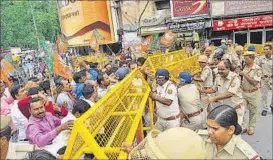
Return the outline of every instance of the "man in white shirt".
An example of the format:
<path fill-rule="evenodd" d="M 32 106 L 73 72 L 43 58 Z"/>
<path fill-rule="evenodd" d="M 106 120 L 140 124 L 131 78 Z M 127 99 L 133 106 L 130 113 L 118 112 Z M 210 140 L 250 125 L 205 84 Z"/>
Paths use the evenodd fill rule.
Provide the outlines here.
<path fill-rule="evenodd" d="M 179 127 L 180 125 L 180 113 L 177 94 L 177 89 L 175 85 L 169 80 L 169 72 L 165 69 L 158 69 L 156 73 L 156 81 L 158 85 L 157 88 L 156 93 L 152 93 L 150 96 L 156 103 L 156 109 L 157 109 L 156 113 L 158 117 L 158 118 L 155 124 L 155 129 L 156 129 L 160 131 L 164 131 L 171 128 Z"/>
<path fill-rule="evenodd" d="M 67 79 L 63 78 L 59 78 L 56 83 L 56 87 L 62 88 L 61 89 L 62 91 L 61 92 L 58 96 L 56 102 L 56 103 L 59 107 L 64 106 L 65 102 L 67 105 L 67 110 L 71 112 L 73 108 L 73 103 L 74 103 L 72 99 L 72 93 L 71 95 L 72 89 L 70 82 Z"/>
<path fill-rule="evenodd" d="M 14 99 L 13 103 L 10 105 L 11 109 L 11 114 L 10 112 L 11 117 L 19 132 L 18 135 L 18 141 L 27 141 L 27 139 L 25 133 L 25 126 L 28 121 L 28 120 L 22 113 L 19 109 L 18 106 L 18 100 L 19 100 L 26 97 L 27 93 L 27 91 L 22 87 L 19 86 L 21 85 L 14 85 L 16 86 L 12 86 L 10 90 L 11 95 Z"/>

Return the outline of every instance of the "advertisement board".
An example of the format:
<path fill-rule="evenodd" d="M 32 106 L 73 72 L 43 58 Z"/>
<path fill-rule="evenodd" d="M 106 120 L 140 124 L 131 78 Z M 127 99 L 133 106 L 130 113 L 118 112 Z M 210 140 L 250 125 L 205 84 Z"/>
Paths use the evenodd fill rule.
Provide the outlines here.
<path fill-rule="evenodd" d="M 90 38 L 95 29 L 103 38 L 100 42 L 100 44 L 114 43 L 115 41 L 113 25 L 112 18 L 112 14 L 110 6 L 110 1 L 84 1 L 67 0 L 63 1 L 57 1 L 57 5 L 58 7 L 60 24 L 62 32 L 65 37 L 68 41 L 69 46 L 88 46 Z"/>
<path fill-rule="evenodd" d="M 172 19 L 175 19 L 185 17 L 190 17 L 198 15 L 207 15 L 208 13 L 208 4 L 206 0 L 171 0 L 171 9 Z"/>
<path fill-rule="evenodd" d="M 268 27 L 273 26 L 273 24 L 272 19 L 273 21 L 272 15 L 267 15 L 263 16 L 250 17 L 242 18 L 231 19 L 219 20 L 214 20 L 213 23 L 213 30 L 215 31 L 232 30 L 242 29 L 253 28 Z"/>
<path fill-rule="evenodd" d="M 250 13 L 265 12 L 272 12 L 273 8 L 273 2 L 268 0 L 241 0 L 235 1 L 231 0 L 233 1 L 211 1 L 211 14 L 214 18 L 214 16 L 230 15 L 234 15 Z"/>

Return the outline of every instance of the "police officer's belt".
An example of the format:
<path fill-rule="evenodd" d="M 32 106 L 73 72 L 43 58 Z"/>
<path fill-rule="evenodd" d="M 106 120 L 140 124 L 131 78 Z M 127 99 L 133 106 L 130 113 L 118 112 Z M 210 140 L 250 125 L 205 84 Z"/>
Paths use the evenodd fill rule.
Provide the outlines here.
<path fill-rule="evenodd" d="M 197 116 L 203 112 L 203 109 L 202 109 L 199 111 L 195 112 L 191 114 L 187 114 L 185 115 L 189 118 L 196 116 Z"/>
<path fill-rule="evenodd" d="M 243 92 L 248 93 L 252 93 L 259 90 L 257 89 L 259 88 L 255 88 L 250 90 L 246 90 L 242 88 Z"/>
<path fill-rule="evenodd" d="M 235 110 L 240 109 L 242 107 L 243 103 L 240 104 L 234 107 Z"/>
<path fill-rule="evenodd" d="M 168 120 L 174 120 L 178 118 L 180 118 L 180 112 L 178 115 L 169 117 L 167 118 L 163 118 L 161 119 Z"/>

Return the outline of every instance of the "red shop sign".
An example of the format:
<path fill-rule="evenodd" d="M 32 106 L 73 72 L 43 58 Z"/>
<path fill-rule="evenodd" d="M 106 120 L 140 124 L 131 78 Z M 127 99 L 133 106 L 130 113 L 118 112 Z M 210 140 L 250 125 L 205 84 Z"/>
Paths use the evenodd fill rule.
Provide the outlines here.
<path fill-rule="evenodd" d="M 268 27 L 273 26 L 272 19 L 272 15 L 269 15 L 265 16 L 261 16 L 242 18 L 231 19 L 219 20 L 214 20 L 213 23 L 213 30 L 215 31 L 232 30 L 242 29 L 253 28 Z"/>
<path fill-rule="evenodd" d="M 184 17 L 203 14 L 208 14 L 208 5 L 206 0 L 171 0 L 171 8 L 172 18 L 180 17 Z"/>

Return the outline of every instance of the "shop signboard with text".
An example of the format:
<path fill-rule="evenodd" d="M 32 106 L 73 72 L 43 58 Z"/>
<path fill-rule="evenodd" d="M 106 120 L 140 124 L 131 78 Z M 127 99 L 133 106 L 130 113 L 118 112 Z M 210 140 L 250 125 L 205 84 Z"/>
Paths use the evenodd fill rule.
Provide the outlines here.
<path fill-rule="evenodd" d="M 213 30 L 216 31 L 233 30 L 243 29 L 252 28 L 269 27 L 273 26 L 272 20 L 272 15 L 267 15 L 263 16 L 259 16 L 242 18 L 231 19 L 219 20 L 214 20 L 213 23 Z"/>
<path fill-rule="evenodd" d="M 272 12 L 273 8 L 273 2 L 270 0 L 236 0 L 238 1 L 231 0 L 228 0 L 224 1 L 211 1 L 211 13 L 212 17 L 218 16 L 229 15 L 234 15 L 251 13 L 266 12 Z"/>
<path fill-rule="evenodd" d="M 171 9 L 172 19 L 174 19 L 186 17 L 192 17 L 198 15 L 207 15 L 208 13 L 208 4 L 206 0 L 171 0 Z"/>
<path fill-rule="evenodd" d="M 63 34 L 68 42 L 69 46 L 89 46 L 89 41 L 92 35 L 95 30 L 102 36 L 102 41 L 101 39 L 100 44 L 115 43 L 115 38 L 112 17 L 113 19 L 111 10 L 110 1 L 57 1 L 58 10 L 61 29 Z"/>
<path fill-rule="evenodd" d="M 200 21 L 200 22 L 182 23 L 177 22 L 171 23 L 168 24 L 168 29 L 171 31 L 176 33 L 179 32 L 187 31 L 192 30 L 196 30 L 203 29 L 205 27 L 205 23 L 204 21 Z"/>

